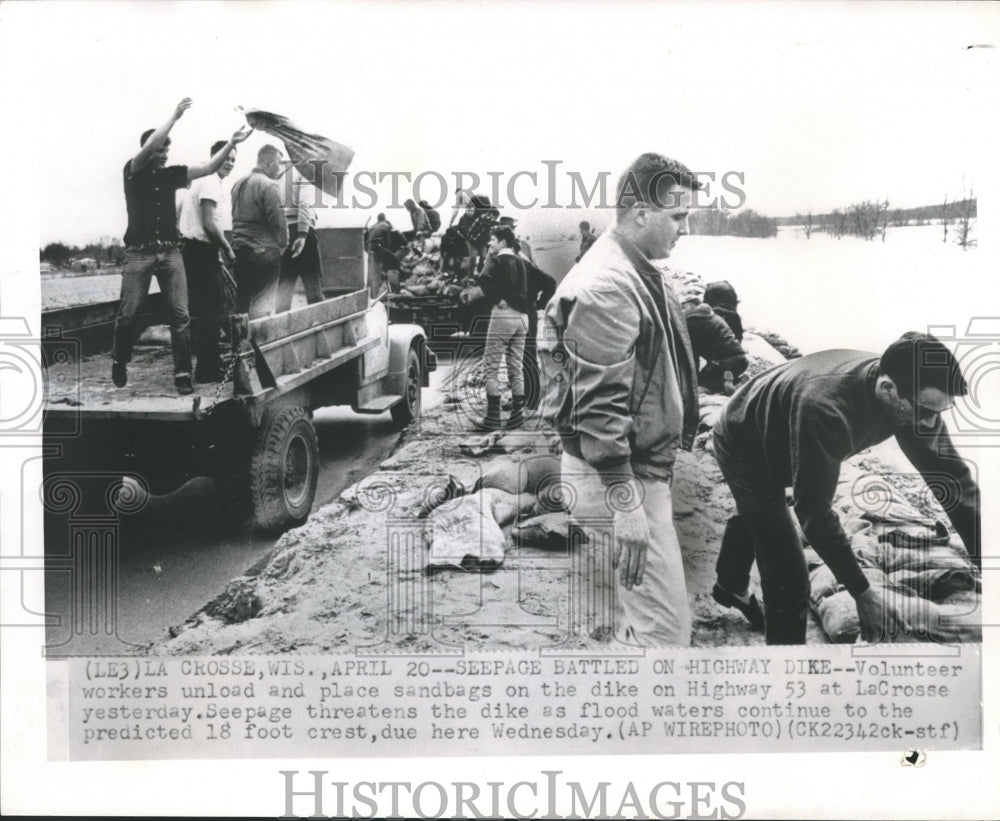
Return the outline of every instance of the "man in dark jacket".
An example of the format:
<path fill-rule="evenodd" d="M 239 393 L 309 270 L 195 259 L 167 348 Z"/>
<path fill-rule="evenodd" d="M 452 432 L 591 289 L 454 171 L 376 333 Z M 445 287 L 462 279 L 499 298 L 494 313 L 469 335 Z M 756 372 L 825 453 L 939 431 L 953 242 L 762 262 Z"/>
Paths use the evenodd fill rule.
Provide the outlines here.
<path fill-rule="evenodd" d="M 497 430 L 504 426 L 501 419 L 500 364 L 504 359 L 512 394 L 512 411 L 506 426 L 510 428 L 520 427 L 523 423 L 523 409 L 525 402 L 525 385 L 523 363 L 526 334 L 529 326 L 528 314 L 535 304 L 529 292 L 526 262 L 516 254 L 517 241 L 511 228 L 498 226 L 493 230 L 490 246 L 493 256 L 480 277 L 477 285 L 463 291 L 460 300 L 465 303 L 481 300 L 491 306 L 490 316 L 483 357 L 487 403 L 487 415 L 475 425 L 482 430 Z"/>
<path fill-rule="evenodd" d="M 908 331 L 881 355 L 847 350 L 831 350 L 805 356 L 761 373 L 734 393 L 714 428 L 715 453 L 750 539 L 724 538 L 717 565 L 716 601 L 741 610 L 751 621 L 756 613 L 748 588 L 750 568 L 756 556 L 764 598 L 767 644 L 804 644 L 809 581 L 801 543 L 786 504 L 785 487 L 792 487 L 795 512 L 808 541 L 856 601 L 863 639 L 872 640 L 905 629 L 905 620 L 884 588 L 872 587 L 861 570 L 832 504 L 843 460 L 894 435 L 901 449 L 946 506 L 946 511 L 972 559 L 979 563 L 980 523 L 980 493 L 967 465 L 956 454 L 940 414 L 952 406 L 952 398 L 968 392 L 956 360 L 944 345 L 932 336 Z"/>
<path fill-rule="evenodd" d="M 704 359 L 707 365 L 699 371 L 699 383 L 710 392 L 732 395 L 735 382 L 748 366 L 748 360 L 742 347 L 727 323 L 715 313 L 711 306 L 702 301 L 702 295 L 708 292 L 701 284 L 701 279 L 692 274 L 679 274 L 670 270 L 672 284 L 684 311 L 687 328 L 696 362 Z"/>
<path fill-rule="evenodd" d="M 729 326 L 704 302 L 685 306 L 685 317 L 694 355 L 698 359 L 703 359 L 707 362 L 699 372 L 699 383 L 710 392 L 731 395 L 735 388 L 735 382 L 747 368 L 748 362 L 746 355 Z"/>

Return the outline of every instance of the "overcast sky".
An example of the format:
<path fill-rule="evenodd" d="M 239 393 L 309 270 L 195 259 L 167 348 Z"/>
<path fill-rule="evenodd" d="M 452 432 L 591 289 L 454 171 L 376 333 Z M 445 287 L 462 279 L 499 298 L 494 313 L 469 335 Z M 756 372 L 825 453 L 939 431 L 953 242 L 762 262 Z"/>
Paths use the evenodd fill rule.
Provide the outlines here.
<path fill-rule="evenodd" d="M 37 108 L 5 120 L 22 142 L 17 161 L 38 165 L 39 239 L 77 243 L 125 231 L 121 170 L 143 130 L 161 123 L 184 95 L 196 101 L 173 131 L 172 163 L 201 161 L 213 140 L 227 137 L 242 121 L 235 106 L 269 108 L 357 150 L 351 172 L 434 172 L 446 178 L 452 196 L 456 171 L 501 172 L 501 204 L 531 230 L 576 224 L 581 214 L 558 209 L 518 211 L 507 200 L 506 185 L 517 170 L 536 173 L 518 178 L 514 192 L 521 201 L 549 201 L 548 169 L 555 168 L 556 203 L 570 203 L 569 171 L 576 171 L 589 186 L 605 170 L 610 190 L 619 172 L 642 150 L 660 150 L 717 179 L 709 194 L 737 198 L 718 186 L 724 174 L 746 194 L 745 205 L 773 216 L 828 210 L 860 199 L 889 197 L 892 206 L 909 207 L 954 197 L 979 180 L 996 144 L 997 49 L 968 46 L 997 45 L 997 4 L 671 4 L 439 4 L 151 3 L 44 3 L 0 4 L 5 43 L 21 49 L 14 77 L 20 102 Z M 233 178 L 247 171 L 264 137 L 255 134 L 242 150 Z M 320 218 L 364 222 L 370 211 L 356 210 Z M 441 195 L 433 175 L 420 192 L 433 201 Z M 390 204 L 387 182 L 372 213 Z"/>

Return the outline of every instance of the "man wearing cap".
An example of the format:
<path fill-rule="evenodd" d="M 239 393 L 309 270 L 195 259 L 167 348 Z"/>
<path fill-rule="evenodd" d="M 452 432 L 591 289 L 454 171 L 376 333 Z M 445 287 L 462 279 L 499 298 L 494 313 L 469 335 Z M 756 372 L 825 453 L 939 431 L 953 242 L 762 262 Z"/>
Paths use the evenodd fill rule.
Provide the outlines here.
<path fill-rule="evenodd" d="M 112 380 L 116 387 L 124 387 L 128 382 L 127 365 L 130 360 L 135 340 L 136 320 L 147 297 L 152 278 L 156 276 L 161 292 L 166 296 L 170 314 L 171 341 L 175 387 L 182 396 L 193 393 L 190 323 L 186 277 L 181 254 L 175 206 L 175 192 L 193 180 L 216 173 L 223 165 L 233 148 L 248 137 L 252 130 L 240 129 L 205 163 L 193 166 L 167 166 L 171 129 L 193 103 L 186 97 L 176 107 L 170 118 L 158 128 L 146 130 L 140 138 L 140 151 L 124 165 L 123 172 L 128 224 L 124 239 L 126 257 L 122 277 L 120 302 L 115 325 L 112 355 Z"/>
<path fill-rule="evenodd" d="M 232 190 L 233 231 L 231 243 L 235 256 L 235 271 L 237 283 L 237 310 L 253 319 L 269 315 L 275 311 L 277 286 L 280 275 L 282 255 L 288 244 L 288 226 L 276 180 L 282 175 L 282 151 L 272 144 L 266 144 L 258 150 L 257 164 L 251 173 L 234 184 Z"/>
<path fill-rule="evenodd" d="M 738 342 L 742 342 L 744 332 L 741 317 L 738 311 L 739 298 L 734 288 L 727 280 L 707 283 L 703 298 L 704 302 L 712 307 L 713 311 L 728 325 Z"/>
<path fill-rule="evenodd" d="M 702 298 L 706 290 L 700 278 L 690 273 L 681 273 L 668 268 L 668 276 L 682 306 L 695 360 L 698 364 L 703 358 L 707 364 L 699 372 L 699 384 L 712 393 L 732 394 L 736 381 L 748 367 L 748 360 L 741 345 L 728 325 Z"/>
<path fill-rule="evenodd" d="M 851 350 L 830 350 L 804 356 L 763 372 L 735 392 L 714 427 L 714 453 L 737 504 L 739 528 L 728 526 L 718 558 L 714 598 L 721 604 L 739 609 L 753 623 L 761 621 L 760 609 L 749 590 L 749 572 L 756 557 L 763 592 L 765 637 L 768 644 L 804 644 L 810 582 L 802 547 L 786 502 L 786 487 L 792 487 L 795 513 L 811 546 L 855 600 L 863 638 L 870 642 L 908 629 L 888 589 L 871 585 L 859 566 L 848 538 L 832 505 L 843 460 L 892 436 L 941 502 L 973 561 L 980 565 L 980 495 L 967 464 L 957 456 L 941 416 L 968 389 L 955 358 L 941 342 L 925 333 L 907 332 L 879 355 Z"/>
<path fill-rule="evenodd" d="M 691 619 L 680 547 L 672 518 L 671 480 L 678 450 L 691 448 L 699 420 L 695 365 L 681 307 L 654 260 L 667 259 L 675 243 L 689 232 L 688 217 L 693 192 L 702 185 L 683 164 L 655 153 L 642 154 L 620 178 L 616 194 L 617 219 L 562 281 L 547 306 L 538 345 L 545 389 L 543 416 L 559 433 L 562 443 L 562 479 L 570 512 L 589 544 L 600 546 L 611 533 L 618 562 L 617 591 L 626 617 L 620 639 L 643 646 L 689 646 L 691 637 Z"/>

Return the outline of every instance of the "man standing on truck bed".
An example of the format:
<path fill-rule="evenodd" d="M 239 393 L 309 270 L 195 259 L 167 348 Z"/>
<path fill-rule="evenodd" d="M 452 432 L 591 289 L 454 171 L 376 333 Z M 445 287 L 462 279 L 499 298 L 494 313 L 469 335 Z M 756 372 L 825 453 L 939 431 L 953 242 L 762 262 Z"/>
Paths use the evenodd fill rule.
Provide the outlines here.
<path fill-rule="evenodd" d="M 289 231 L 276 180 L 282 175 L 281 152 L 275 145 L 266 144 L 258 151 L 257 164 L 251 173 L 234 184 L 232 191 L 233 231 L 231 243 L 236 257 L 235 268 L 237 283 L 237 310 L 248 315 L 251 320 L 274 313 L 283 252 L 288 245 Z"/>
<path fill-rule="evenodd" d="M 232 149 L 216 174 L 210 174 L 193 183 L 182 201 L 179 217 L 179 230 L 184 240 L 182 251 L 191 310 L 198 322 L 195 346 L 196 361 L 195 381 L 199 383 L 219 382 L 223 376 L 219 340 L 225 317 L 233 310 L 231 276 L 224 268 L 222 257 L 230 267 L 234 260 L 233 251 L 225 235 L 232 227 L 229 188 L 222 183 L 232 170 L 236 157 L 236 150 Z M 214 156 L 226 143 L 220 140 L 211 147 L 210 155 Z"/>
<path fill-rule="evenodd" d="M 308 305 L 323 301 L 324 297 L 321 281 L 321 260 L 316 229 L 316 214 L 309 201 L 316 193 L 305 190 L 309 183 L 293 169 L 288 172 L 292 175 L 289 200 L 284 210 L 288 225 L 290 243 L 282 258 L 276 305 L 276 312 L 280 313 L 291 308 L 296 283 L 301 277 Z"/>
<path fill-rule="evenodd" d="M 114 331 L 112 381 L 118 388 L 127 385 L 127 367 L 134 346 L 136 320 L 148 293 L 154 274 L 169 304 L 175 386 L 180 394 L 191 394 L 193 390 L 191 375 L 192 362 L 186 278 L 179 246 L 175 205 L 175 190 L 186 187 L 190 181 L 215 173 L 222 167 L 233 147 L 246 139 L 253 129 L 239 129 L 206 164 L 194 166 L 166 166 L 170 143 L 169 132 L 193 102 L 186 97 L 176 107 L 170 118 L 158 128 L 145 131 L 140 138 L 140 151 L 125 164 L 123 171 L 128 223 L 124 239 L 126 257 L 122 277 L 120 303 Z"/>

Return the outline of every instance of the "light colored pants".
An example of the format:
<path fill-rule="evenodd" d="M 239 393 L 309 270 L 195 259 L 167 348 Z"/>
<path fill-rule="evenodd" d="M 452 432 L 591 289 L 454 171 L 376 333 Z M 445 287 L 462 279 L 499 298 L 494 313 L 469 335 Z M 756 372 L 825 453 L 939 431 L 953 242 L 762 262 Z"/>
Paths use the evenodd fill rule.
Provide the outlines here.
<path fill-rule="evenodd" d="M 500 396 L 500 386 L 499 375 L 501 359 L 506 353 L 506 368 L 513 395 L 524 397 L 525 392 L 523 370 L 523 361 L 525 342 L 528 326 L 528 315 L 507 307 L 494 307 L 491 312 L 484 352 L 485 384 L 487 395 Z"/>
<path fill-rule="evenodd" d="M 636 477 L 636 481 L 643 493 L 641 504 L 647 518 L 650 534 L 645 571 L 641 584 L 628 591 L 620 584 L 619 575 L 616 571 L 614 585 L 626 619 L 616 632 L 621 641 L 646 647 L 690 646 L 692 625 L 680 546 L 673 523 L 671 490 L 669 482 Z M 583 460 L 564 452 L 561 459 L 562 482 L 571 488 L 568 501 L 571 514 L 581 530 L 607 530 L 614 518 L 614 492 L 609 494 L 597 471 Z"/>

